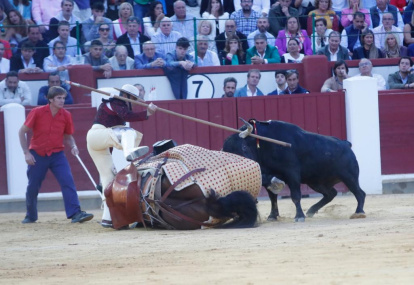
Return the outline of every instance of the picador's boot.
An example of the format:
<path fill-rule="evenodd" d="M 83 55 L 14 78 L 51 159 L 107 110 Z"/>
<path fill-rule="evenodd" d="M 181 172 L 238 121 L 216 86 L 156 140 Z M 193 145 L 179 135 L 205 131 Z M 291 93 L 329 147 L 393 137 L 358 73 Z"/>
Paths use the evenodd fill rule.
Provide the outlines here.
<path fill-rule="evenodd" d="M 123 148 L 124 155 L 127 161 L 132 161 L 148 153 L 149 149 L 147 146 L 137 147 L 135 147 L 135 143 L 136 135 L 135 131 L 131 129 L 132 130 L 127 130 L 123 132 L 122 133 L 121 140 L 121 144 Z"/>

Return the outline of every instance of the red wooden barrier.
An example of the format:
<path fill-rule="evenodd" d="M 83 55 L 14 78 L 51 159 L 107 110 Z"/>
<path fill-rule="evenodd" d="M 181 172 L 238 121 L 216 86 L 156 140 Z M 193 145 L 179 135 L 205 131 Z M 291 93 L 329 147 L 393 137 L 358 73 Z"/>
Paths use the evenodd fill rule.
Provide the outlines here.
<path fill-rule="evenodd" d="M 154 116 L 150 117 L 148 121 L 132 123 L 131 126 L 142 132 L 144 135 L 142 144 L 151 146 L 156 141 L 169 138 L 173 139 L 179 144 L 194 144 L 206 148 L 216 150 L 221 150 L 224 139 L 231 134 L 230 132 L 194 122 L 160 112 Z M 159 107 L 179 113 L 237 129 L 237 119 L 236 100 L 229 98 L 224 99 L 205 99 L 177 101 L 161 101 L 155 102 Z"/>
<path fill-rule="evenodd" d="M 414 150 L 413 146 L 414 138 L 414 95 L 412 91 L 408 92 L 395 91 L 391 93 L 383 92 L 379 97 L 380 136 L 381 140 L 381 154 L 382 174 L 391 174 L 414 173 Z"/>
<path fill-rule="evenodd" d="M 278 119 L 298 124 L 305 129 L 329 135 L 335 135 L 341 138 L 345 138 L 344 93 L 335 93 L 333 94 L 312 94 L 289 96 L 276 96 L 249 98 L 236 98 L 165 101 L 156 102 L 159 107 L 208 121 L 234 128 L 241 126 L 238 117 L 241 116 L 247 118 L 254 117 L 261 120 Z M 221 150 L 224 139 L 232 133 L 226 131 L 158 112 L 147 121 L 134 123 L 130 125 L 144 134 L 142 145 L 147 145 L 151 147 L 154 142 L 168 138 L 174 139 L 178 144 L 190 143 L 210 149 Z M 83 106 L 72 105 L 66 107 L 72 114 L 75 127 L 75 139 L 80 151 L 80 156 L 96 181 L 99 179 L 97 171 L 87 151 L 86 144 L 86 134 L 92 124 L 96 112 L 95 108 Z M 92 184 L 77 160 L 67 150 L 66 152 L 78 190 L 89 190 L 93 188 Z M 59 190 L 59 186 L 50 172 L 42 185 L 42 192 L 53 192 Z M 7 194 L 6 185 L 4 182 L 0 187 L 1 194 Z M 142 107 L 134 106 L 137 111 Z M 24 170 L 21 175 L 26 175 Z M 1 165 L 5 167 L 5 163 Z"/>

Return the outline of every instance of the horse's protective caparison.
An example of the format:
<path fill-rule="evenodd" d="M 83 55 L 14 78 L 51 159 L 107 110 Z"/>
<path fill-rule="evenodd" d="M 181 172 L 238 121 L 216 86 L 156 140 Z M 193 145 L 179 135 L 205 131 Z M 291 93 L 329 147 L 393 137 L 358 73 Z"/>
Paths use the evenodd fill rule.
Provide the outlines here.
<path fill-rule="evenodd" d="M 139 222 L 146 226 L 185 230 L 209 227 L 234 228 L 251 227 L 255 225 L 258 215 L 255 200 L 259 193 L 261 186 L 261 177 L 260 168 L 256 162 L 236 155 L 217 151 L 212 151 L 192 145 L 182 145 L 170 149 L 156 156 L 132 163 L 121 171 L 105 191 L 108 206 L 110 210 L 114 229 L 118 229 L 135 222 Z"/>

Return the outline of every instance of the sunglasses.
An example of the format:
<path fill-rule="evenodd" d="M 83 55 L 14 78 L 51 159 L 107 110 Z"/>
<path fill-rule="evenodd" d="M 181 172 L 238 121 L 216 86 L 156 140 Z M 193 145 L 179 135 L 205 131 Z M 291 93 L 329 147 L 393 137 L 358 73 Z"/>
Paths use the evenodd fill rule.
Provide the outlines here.
<path fill-rule="evenodd" d="M 99 31 L 105 31 L 109 32 L 110 29 L 108 28 L 99 28 Z"/>

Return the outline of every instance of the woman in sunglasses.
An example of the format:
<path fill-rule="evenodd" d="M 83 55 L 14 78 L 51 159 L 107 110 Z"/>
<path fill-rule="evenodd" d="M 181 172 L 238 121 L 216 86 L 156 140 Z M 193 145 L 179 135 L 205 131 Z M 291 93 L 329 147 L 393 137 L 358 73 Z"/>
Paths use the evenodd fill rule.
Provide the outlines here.
<path fill-rule="evenodd" d="M 101 41 L 103 45 L 103 54 L 107 57 L 109 58 L 113 56 L 115 51 L 116 41 L 110 38 L 109 36 L 110 28 L 108 24 L 104 23 L 101 23 L 98 30 L 100 37 L 96 39 L 100 41 Z M 89 52 L 91 41 L 89 41 L 84 44 L 85 52 Z"/>

